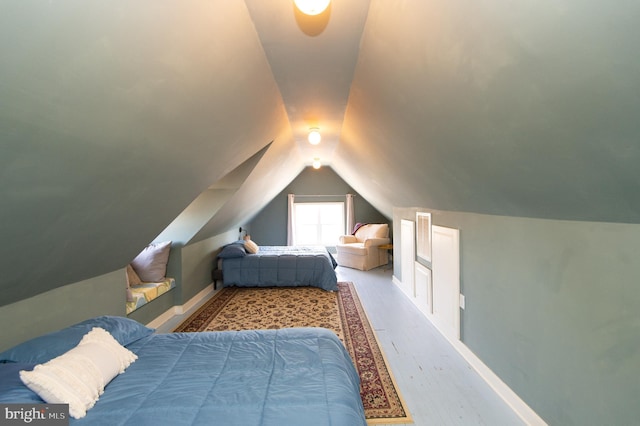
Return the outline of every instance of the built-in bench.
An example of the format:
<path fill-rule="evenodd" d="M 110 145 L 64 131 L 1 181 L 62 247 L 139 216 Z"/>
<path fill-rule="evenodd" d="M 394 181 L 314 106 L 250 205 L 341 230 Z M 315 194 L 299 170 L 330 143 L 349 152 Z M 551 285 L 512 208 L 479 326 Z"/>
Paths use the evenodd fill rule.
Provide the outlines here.
<path fill-rule="evenodd" d="M 145 282 L 135 285 L 130 285 L 129 289 L 131 294 L 126 303 L 126 313 L 127 315 L 144 305 L 150 302 L 161 295 L 166 293 L 175 287 L 175 278 L 167 278 L 161 282 Z"/>
<path fill-rule="evenodd" d="M 176 282 L 174 278 L 166 277 L 166 270 L 171 247 L 171 241 L 164 241 L 150 244 L 138 254 L 126 268 L 126 282 L 127 286 L 126 313 L 128 315 L 162 295 L 175 288 Z"/>

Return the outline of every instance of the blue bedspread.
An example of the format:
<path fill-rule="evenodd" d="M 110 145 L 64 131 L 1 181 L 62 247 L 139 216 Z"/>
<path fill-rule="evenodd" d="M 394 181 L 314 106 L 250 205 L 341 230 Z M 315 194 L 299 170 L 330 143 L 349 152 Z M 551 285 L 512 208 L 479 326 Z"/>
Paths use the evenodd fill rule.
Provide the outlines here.
<path fill-rule="evenodd" d="M 283 286 L 314 286 L 330 291 L 337 290 L 337 277 L 335 271 L 337 264 L 330 253 L 323 247 L 273 246 L 261 246 L 257 254 L 249 254 L 243 257 L 228 259 L 224 259 L 222 266 L 224 286 L 245 286 L 260 287 Z"/>
<path fill-rule="evenodd" d="M 110 383 L 96 405 L 80 420 L 71 419 L 71 424 L 84 425 L 154 425 L 246 425 L 279 426 L 294 425 L 353 426 L 366 424 L 359 392 L 359 379 L 348 353 L 334 334 L 328 330 L 316 328 L 249 331 L 157 334 L 140 340 L 128 347 L 140 357 L 125 372 Z"/>
<path fill-rule="evenodd" d="M 83 321 L 67 328 L 34 338 L 0 353 L 0 403 L 38 404 L 44 401 L 20 381 L 19 370 L 32 370 L 36 364 L 46 362 L 74 348 L 87 333 L 97 326 L 107 330 L 118 342 L 137 354 L 139 358 L 108 384 L 96 404 L 80 419 L 70 418 L 71 425 L 138 426 L 220 425 L 225 426 L 366 426 L 359 385 L 359 377 L 345 348 L 334 333 L 324 328 L 296 328 L 271 330 L 154 334 L 154 330 L 125 317 L 103 316 Z"/>

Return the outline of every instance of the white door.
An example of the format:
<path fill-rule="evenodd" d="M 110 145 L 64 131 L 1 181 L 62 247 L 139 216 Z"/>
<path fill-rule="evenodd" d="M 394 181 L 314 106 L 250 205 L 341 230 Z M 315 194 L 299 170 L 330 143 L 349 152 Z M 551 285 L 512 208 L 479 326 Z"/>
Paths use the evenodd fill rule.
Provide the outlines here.
<path fill-rule="evenodd" d="M 415 303 L 422 313 L 428 317 L 432 314 L 431 304 L 432 296 L 431 270 L 419 263 L 415 261 Z"/>
<path fill-rule="evenodd" d="M 414 273 L 415 251 L 415 236 L 414 232 L 415 226 L 414 222 L 409 220 L 401 220 L 401 287 L 405 294 L 412 299 L 414 298 Z"/>
<path fill-rule="evenodd" d="M 433 314 L 432 319 L 435 326 L 450 340 L 460 340 L 460 314 L 459 305 L 460 301 L 459 254 L 459 230 L 433 225 L 432 230 L 432 279 L 433 293 L 432 306 Z"/>

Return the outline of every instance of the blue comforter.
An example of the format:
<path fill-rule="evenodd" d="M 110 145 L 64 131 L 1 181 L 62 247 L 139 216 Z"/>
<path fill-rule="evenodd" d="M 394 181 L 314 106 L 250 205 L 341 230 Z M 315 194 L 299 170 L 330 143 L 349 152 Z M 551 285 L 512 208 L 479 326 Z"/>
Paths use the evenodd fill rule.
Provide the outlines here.
<path fill-rule="evenodd" d="M 366 425 L 362 403 L 359 392 L 359 379 L 348 353 L 332 331 L 318 328 L 299 328 L 275 330 L 157 334 L 139 340 L 127 347 L 140 357 L 123 373 L 110 383 L 96 405 L 80 420 L 71 419 L 71 424 L 112 426 L 117 425 L 225 425 L 285 426 L 290 425 L 347 426 Z"/>
<path fill-rule="evenodd" d="M 333 332 L 322 328 L 297 328 L 273 330 L 154 334 L 154 330 L 128 318 L 115 316 L 100 316 L 29 340 L 0 353 L 0 403 L 43 404 L 43 400 L 23 384 L 19 376 L 20 370 L 32 370 L 36 364 L 44 363 L 73 349 L 89 331 L 96 327 L 104 328 L 120 343 L 138 355 L 138 359 L 108 384 L 96 404 L 80 419 L 70 419 L 72 425 L 139 426 L 189 425 L 308 426 L 351 426 L 366 425 L 359 389 L 359 377 L 345 348 Z"/>
<path fill-rule="evenodd" d="M 325 247 L 269 246 L 261 246 L 258 253 L 236 258 L 224 259 L 222 263 L 223 281 L 224 286 L 245 286 L 260 287 L 283 286 L 314 286 L 330 291 L 337 290 L 337 277 L 335 271 L 337 264 Z"/>

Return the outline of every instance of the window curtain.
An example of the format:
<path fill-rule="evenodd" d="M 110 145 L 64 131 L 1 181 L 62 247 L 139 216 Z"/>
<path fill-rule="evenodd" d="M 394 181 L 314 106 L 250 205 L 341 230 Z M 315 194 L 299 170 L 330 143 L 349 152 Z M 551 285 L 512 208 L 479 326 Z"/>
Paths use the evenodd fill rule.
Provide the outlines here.
<path fill-rule="evenodd" d="M 352 233 L 355 226 L 355 219 L 354 198 L 354 194 L 346 194 L 346 207 L 345 205 L 346 213 L 346 233 L 347 235 Z"/>
<path fill-rule="evenodd" d="M 288 194 L 288 209 L 287 232 L 287 246 L 294 246 L 295 237 L 294 232 L 295 234 L 295 221 L 294 206 L 295 194 Z"/>

